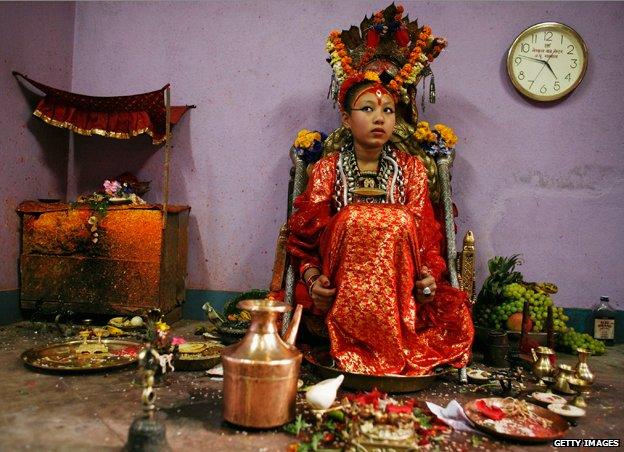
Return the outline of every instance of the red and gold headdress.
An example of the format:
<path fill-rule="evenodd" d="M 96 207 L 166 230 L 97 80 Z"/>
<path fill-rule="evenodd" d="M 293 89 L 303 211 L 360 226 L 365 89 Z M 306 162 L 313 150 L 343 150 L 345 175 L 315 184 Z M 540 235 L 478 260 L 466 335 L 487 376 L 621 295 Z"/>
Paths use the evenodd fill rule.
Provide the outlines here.
<path fill-rule="evenodd" d="M 429 64 L 435 59 L 446 45 L 445 39 L 432 36 L 430 27 L 426 26 L 418 27 L 417 20 L 410 22 L 408 16 L 403 17 L 403 7 L 392 4 L 384 10 L 376 12 L 371 18 L 365 17 L 359 28 L 353 25 L 349 30 L 331 31 L 325 47 L 330 54 L 328 61 L 333 69 L 332 83 L 330 93 L 333 99 L 342 103 L 346 91 L 343 87 L 364 79 L 364 73 L 375 72 L 383 84 L 403 103 L 415 105 L 416 84 L 424 76 L 430 74 Z"/>

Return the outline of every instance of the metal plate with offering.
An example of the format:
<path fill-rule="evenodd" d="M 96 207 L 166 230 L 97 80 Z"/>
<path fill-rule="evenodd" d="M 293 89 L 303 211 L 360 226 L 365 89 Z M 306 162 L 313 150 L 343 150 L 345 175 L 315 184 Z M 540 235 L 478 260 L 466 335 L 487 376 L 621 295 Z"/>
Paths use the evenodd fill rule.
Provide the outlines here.
<path fill-rule="evenodd" d="M 568 422 L 562 417 L 546 409 L 519 399 L 509 397 L 505 398 L 492 397 L 470 401 L 464 407 L 465 414 L 476 427 L 498 437 L 510 440 L 529 442 L 544 442 L 563 437 L 569 427 Z"/>
<path fill-rule="evenodd" d="M 143 344 L 132 341 L 113 339 L 104 339 L 102 340 L 76 340 L 52 344 L 27 350 L 21 355 L 21 359 L 27 366 L 43 370 L 73 373 L 92 372 L 120 368 L 134 364 L 137 360 L 137 356 Z"/>
<path fill-rule="evenodd" d="M 108 324 L 114 327 L 121 329 L 125 331 L 134 331 L 141 330 L 147 328 L 143 320 L 140 316 L 135 316 L 131 318 L 125 317 L 117 317 L 111 318 L 108 322 Z"/>
<path fill-rule="evenodd" d="M 211 369 L 221 361 L 221 352 L 223 348 L 222 344 L 215 342 L 187 342 L 178 346 L 179 353 L 175 358 L 173 363 L 176 370 L 181 370 L 194 371 Z"/>
<path fill-rule="evenodd" d="M 428 375 L 418 376 L 391 375 L 377 376 L 343 371 L 337 368 L 328 350 L 324 348 L 319 348 L 311 351 L 305 354 L 304 358 L 322 378 L 334 378 L 341 374 L 345 376 L 343 384 L 344 387 L 356 390 L 369 390 L 376 388 L 383 392 L 398 393 L 415 392 L 429 387 L 436 382 L 437 377 L 446 373 L 449 369 L 444 369 Z"/>

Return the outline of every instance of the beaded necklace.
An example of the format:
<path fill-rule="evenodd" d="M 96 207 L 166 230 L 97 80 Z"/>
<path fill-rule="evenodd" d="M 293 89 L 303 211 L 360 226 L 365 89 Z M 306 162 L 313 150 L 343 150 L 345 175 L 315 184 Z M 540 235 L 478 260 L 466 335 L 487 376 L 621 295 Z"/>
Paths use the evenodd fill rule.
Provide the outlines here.
<path fill-rule="evenodd" d="M 360 171 L 353 147 L 353 143 L 349 142 L 342 147 L 337 164 L 337 174 L 335 184 L 334 200 L 338 211 L 352 202 L 377 203 L 396 203 L 405 204 L 405 193 L 403 173 L 396 161 L 395 151 L 386 144 L 382 149 L 377 172 Z M 395 200 L 395 189 L 398 189 L 399 198 Z"/>

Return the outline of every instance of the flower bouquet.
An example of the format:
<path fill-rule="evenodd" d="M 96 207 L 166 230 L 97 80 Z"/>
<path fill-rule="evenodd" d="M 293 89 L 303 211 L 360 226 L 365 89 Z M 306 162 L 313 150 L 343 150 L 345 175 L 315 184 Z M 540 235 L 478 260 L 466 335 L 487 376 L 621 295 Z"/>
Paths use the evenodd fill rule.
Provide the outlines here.
<path fill-rule="evenodd" d="M 316 162 L 322 157 L 323 149 L 323 142 L 328 137 L 324 133 L 316 131 L 311 131 L 303 128 L 298 134 L 293 146 L 295 150 L 296 155 L 309 164 Z"/>
<path fill-rule="evenodd" d="M 435 157 L 442 155 L 449 156 L 453 151 L 458 139 L 453 130 L 449 127 L 443 124 L 437 124 L 431 129 L 428 122 L 422 121 L 418 122 L 414 137 L 422 149 L 430 156 Z"/>

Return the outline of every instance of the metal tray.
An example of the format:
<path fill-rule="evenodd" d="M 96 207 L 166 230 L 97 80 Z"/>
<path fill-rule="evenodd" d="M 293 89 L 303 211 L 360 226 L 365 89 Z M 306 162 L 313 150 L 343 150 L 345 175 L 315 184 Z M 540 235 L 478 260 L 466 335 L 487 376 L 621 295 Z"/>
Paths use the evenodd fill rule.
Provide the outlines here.
<path fill-rule="evenodd" d="M 479 412 L 476 407 L 477 399 L 466 403 L 463 408 L 467 417 L 475 426 L 481 430 L 503 439 L 516 441 L 537 443 L 540 442 L 548 442 L 563 437 L 569 428 L 568 422 L 561 416 L 544 408 L 527 402 L 528 407 L 534 414 L 551 422 L 551 425 L 548 431 L 534 434 L 524 433 L 510 433 L 499 431 L 488 422 L 488 418 Z M 491 397 L 483 399 L 489 404 L 502 401 L 502 398 Z M 523 426 L 524 419 L 518 417 L 510 419 Z"/>
<path fill-rule="evenodd" d="M 104 339 L 100 342 L 108 348 L 108 353 L 77 353 L 78 347 L 86 342 L 76 340 L 50 344 L 45 346 L 30 349 L 21 354 L 21 358 L 25 365 L 34 368 L 48 371 L 74 373 L 96 372 L 120 368 L 132 365 L 137 361 L 139 352 L 144 344 L 138 342 L 118 339 Z M 98 340 L 87 340 L 86 344 L 97 344 Z"/>
<path fill-rule="evenodd" d="M 420 391 L 429 387 L 434 384 L 438 376 L 442 375 L 448 372 L 448 368 L 443 369 L 432 374 L 420 376 L 405 376 L 397 375 L 379 376 L 347 372 L 340 370 L 333 366 L 333 359 L 330 355 L 328 349 L 315 349 L 304 354 L 304 359 L 313 367 L 315 372 L 323 378 L 334 378 L 341 374 L 345 377 L 342 386 L 354 390 L 364 390 L 369 391 L 375 388 L 381 391 L 391 393 L 403 393 Z"/>

